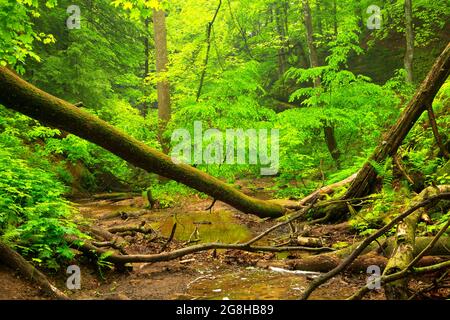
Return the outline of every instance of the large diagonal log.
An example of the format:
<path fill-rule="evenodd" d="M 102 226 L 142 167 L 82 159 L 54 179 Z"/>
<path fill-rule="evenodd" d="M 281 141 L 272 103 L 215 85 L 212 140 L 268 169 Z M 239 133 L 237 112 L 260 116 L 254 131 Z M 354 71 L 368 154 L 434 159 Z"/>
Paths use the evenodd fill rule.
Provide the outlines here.
<path fill-rule="evenodd" d="M 61 99 L 53 96 L 39 89 L 22 79 L 13 72 L 5 67 L 0 67 L 0 103 L 7 107 L 40 121 L 47 125 L 69 132 L 96 144 L 138 167 L 184 184 L 224 202 L 246 213 L 254 214 L 260 217 L 279 217 L 284 213 L 285 208 L 275 203 L 252 198 L 235 189 L 218 179 L 185 164 L 175 164 L 170 157 L 157 150 L 152 148 L 137 140 L 97 117 L 90 114 Z"/>
<path fill-rule="evenodd" d="M 423 112 L 427 110 L 427 106 L 431 105 L 437 93 L 448 77 L 450 72 L 450 42 L 446 47 L 438 58 L 425 79 L 418 89 L 415 95 L 409 103 L 398 120 L 384 136 L 381 142 L 370 158 L 371 161 L 375 161 L 381 164 L 388 157 L 394 156 L 405 138 Z M 363 197 L 371 193 L 375 187 L 376 175 L 375 169 L 368 160 L 360 171 L 343 198 L 348 199 Z"/>

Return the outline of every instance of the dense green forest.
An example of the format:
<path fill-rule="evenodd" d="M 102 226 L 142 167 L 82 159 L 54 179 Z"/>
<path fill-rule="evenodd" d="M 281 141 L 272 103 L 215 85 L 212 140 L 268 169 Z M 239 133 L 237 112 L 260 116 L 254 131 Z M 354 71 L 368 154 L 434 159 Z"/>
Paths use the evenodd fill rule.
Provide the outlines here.
<path fill-rule="evenodd" d="M 80 1 L 0 0 L 0 299 L 346 299 L 449 299 L 450 197 L 450 8 L 447 0 L 114 0 Z"/>

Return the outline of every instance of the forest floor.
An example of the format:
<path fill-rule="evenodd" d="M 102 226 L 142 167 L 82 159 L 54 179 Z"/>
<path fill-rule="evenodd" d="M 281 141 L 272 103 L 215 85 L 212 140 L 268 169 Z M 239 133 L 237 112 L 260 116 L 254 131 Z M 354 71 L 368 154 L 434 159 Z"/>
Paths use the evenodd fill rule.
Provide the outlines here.
<path fill-rule="evenodd" d="M 100 269 L 95 263 L 84 258 L 75 258 L 73 262 L 81 267 L 81 290 L 72 291 L 65 289 L 67 276 L 63 269 L 56 273 L 45 272 L 49 279 L 73 299 L 111 299 L 116 300 L 139 299 L 296 299 L 311 279 L 317 275 L 313 273 L 302 275 L 289 272 L 287 262 L 291 258 L 299 258 L 306 253 L 277 254 L 273 253 L 251 253 L 234 250 L 210 250 L 186 256 L 172 261 L 153 263 L 134 263 L 132 271 L 117 272 L 104 267 Z M 241 213 L 221 202 L 216 203 L 210 213 L 207 209 L 212 200 L 191 196 L 182 199 L 174 208 L 148 210 L 144 215 L 134 216 L 133 212 L 143 212 L 144 200 L 140 197 L 118 201 L 85 199 L 77 201 L 81 216 L 92 225 L 106 229 L 120 225 L 138 225 L 144 222 L 157 231 L 157 235 L 131 234 L 123 237 L 131 244 L 126 248 L 127 254 L 151 254 L 158 253 L 168 238 L 175 221 L 177 225 L 174 240 L 168 244 L 166 251 L 183 247 L 189 239 L 199 238 L 201 243 L 219 241 L 225 243 L 233 243 L 245 241 L 277 223 Z M 9 269 L 0 265 L 0 299 L 49 299 L 43 293 Z M 345 299 L 367 282 L 367 274 L 344 274 L 336 277 L 314 292 L 310 299 Z M 328 247 L 337 242 L 353 243 L 360 238 L 348 229 L 329 225 L 314 225 L 309 231 L 310 236 L 320 237 Z M 384 299 L 384 292 L 374 290 L 365 298 L 372 299 Z M 289 235 L 289 228 L 279 228 L 270 238 Z M 421 288 L 427 281 L 411 281 L 412 287 Z M 126 212 L 127 216 L 117 214 Z M 264 197 L 263 191 L 259 197 Z"/>

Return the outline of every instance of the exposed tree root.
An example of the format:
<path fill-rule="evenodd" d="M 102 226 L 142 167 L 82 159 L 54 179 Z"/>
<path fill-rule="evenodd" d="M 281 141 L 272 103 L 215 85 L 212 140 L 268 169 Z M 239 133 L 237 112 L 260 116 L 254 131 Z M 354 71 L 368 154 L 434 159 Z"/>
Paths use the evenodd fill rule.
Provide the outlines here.
<path fill-rule="evenodd" d="M 19 254 L 4 244 L 0 242 L 0 261 L 14 270 L 18 270 L 24 276 L 30 280 L 34 281 L 38 286 L 51 296 L 59 300 L 69 300 L 68 296 L 66 295 L 52 284 L 49 281 L 45 276 L 45 275 L 38 270 L 28 262 Z"/>
<path fill-rule="evenodd" d="M 106 240 L 107 242 L 111 244 L 110 248 L 111 247 L 116 249 L 123 254 L 127 254 L 125 250 L 125 248 L 129 245 L 127 241 L 121 237 L 101 228 L 95 227 L 88 227 L 82 226 L 80 229 L 90 234 L 103 242 Z"/>

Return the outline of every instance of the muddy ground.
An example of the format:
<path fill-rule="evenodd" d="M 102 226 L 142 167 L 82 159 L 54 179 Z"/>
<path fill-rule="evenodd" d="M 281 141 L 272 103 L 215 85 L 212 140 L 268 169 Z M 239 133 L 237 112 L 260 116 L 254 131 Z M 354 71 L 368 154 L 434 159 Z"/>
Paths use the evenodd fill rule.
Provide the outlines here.
<path fill-rule="evenodd" d="M 179 259 L 167 262 L 133 264 L 132 271 L 117 272 L 79 255 L 71 263 L 81 267 L 81 290 L 65 290 L 67 276 L 64 269 L 54 273 L 44 269 L 49 279 L 73 299 L 112 299 L 116 300 L 139 299 L 296 299 L 316 274 L 299 275 L 285 272 L 270 267 L 286 267 L 285 261 L 290 258 L 299 258 L 302 254 L 249 253 L 232 250 L 212 250 L 185 256 Z M 146 210 L 142 213 L 146 205 L 144 199 L 140 197 L 118 201 L 83 199 L 77 201 L 82 221 L 105 229 L 120 225 L 138 225 L 144 223 L 154 229 L 157 233 L 123 235 L 130 245 L 126 250 L 128 254 L 151 254 L 158 253 L 167 241 L 174 223 L 177 223 L 175 238 L 165 250 L 171 250 L 183 247 L 188 243 L 220 241 L 226 243 L 234 243 L 247 240 L 276 223 L 241 213 L 222 203 L 218 202 L 211 211 L 205 210 L 212 201 L 193 196 L 180 201 L 178 205 L 171 208 Z M 0 264 L 0 299 L 50 299 L 29 281 L 23 279 L 12 270 Z M 366 283 L 367 274 L 343 274 L 331 280 L 313 293 L 310 299 L 345 299 Z M 326 246 L 339 242 L 353 243 L 360 239 L 347 228 L 337 228 L 330 226 L 316 225 L 308 233 L 313 236 L 320 236 Z M 289 227 L 276 230 L 264 244 L 289 234 Z M 419 289 L 430 283 L 431 279 L 423 278 L 411 282 L 411 288 Z M 384 292 L 375 290 L 365 297 L 371 299 L 384 299 Z M 448 293 L 436 291 L 431 296 L 439 297 Z"/>

